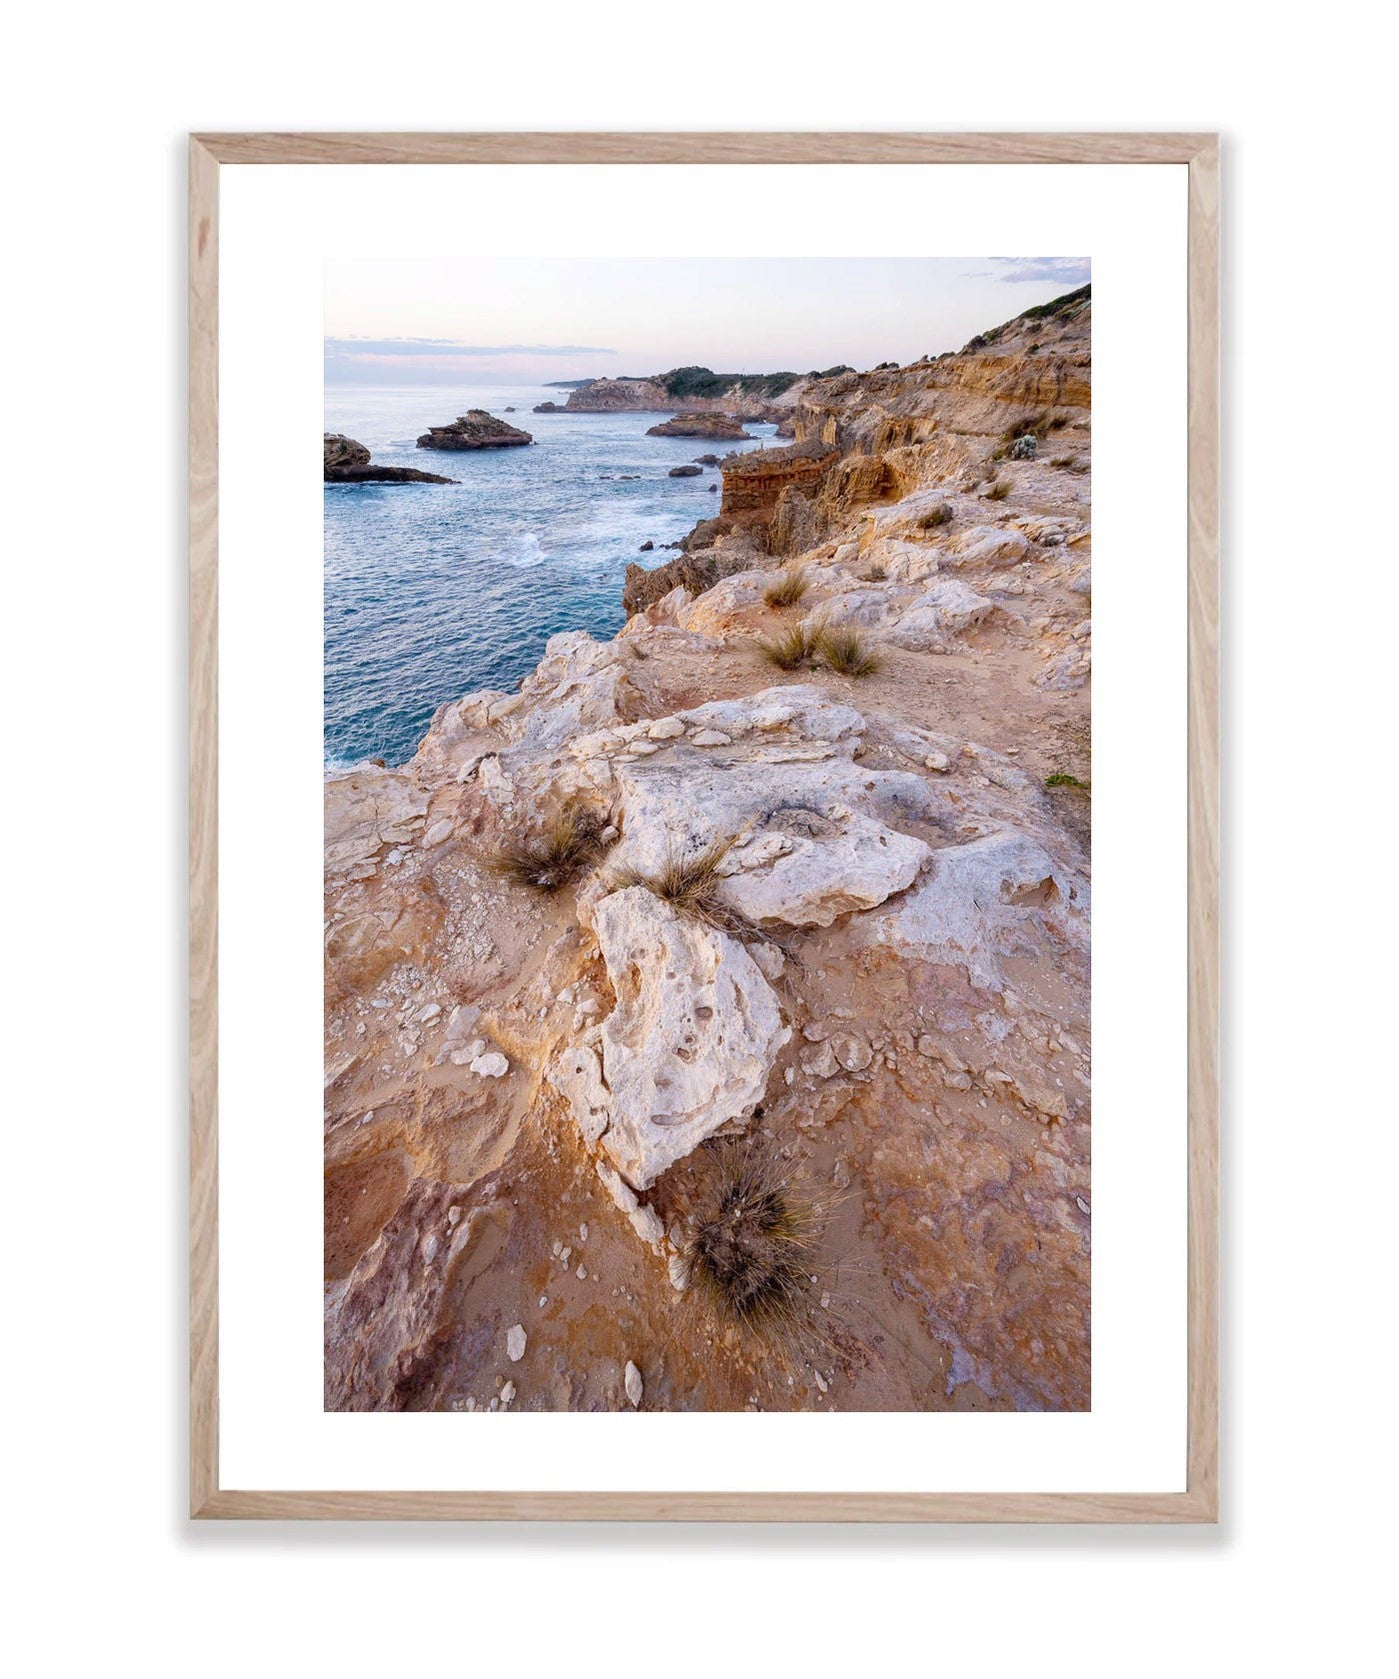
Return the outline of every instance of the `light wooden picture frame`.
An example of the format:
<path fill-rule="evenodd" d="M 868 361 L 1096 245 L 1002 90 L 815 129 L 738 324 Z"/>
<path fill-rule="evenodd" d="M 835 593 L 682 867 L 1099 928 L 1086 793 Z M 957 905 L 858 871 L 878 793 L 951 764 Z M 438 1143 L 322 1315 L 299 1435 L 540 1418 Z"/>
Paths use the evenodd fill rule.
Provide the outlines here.
<path fill-rule="evenodd" d="M 1207 1523 L 1218 1519 L 1219 139 L 1213 134 L 197 134 L 189 141 L 190 1238 L 190 1515 L 200 1519 L 863 1521 L 862 1522 Z M 271 1491 L 221 1485 L 219 1473 L 218 1112 L 218 391 L 219 178 L 222 165 L 781 164 L 1182 164 L 1188 171 L 1188 1466 L 1184 1491 L 1135 1493 Z"/>

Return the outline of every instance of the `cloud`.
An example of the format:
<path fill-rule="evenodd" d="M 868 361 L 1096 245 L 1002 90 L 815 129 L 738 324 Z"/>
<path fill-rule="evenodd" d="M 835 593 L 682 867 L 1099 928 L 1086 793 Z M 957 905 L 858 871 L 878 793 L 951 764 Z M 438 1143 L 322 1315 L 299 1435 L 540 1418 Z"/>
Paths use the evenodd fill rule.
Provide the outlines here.
<path fill-rule="evenodd" d="M 326 338 L 324 355 L 328 361 L 370 358 L 421 356 L 454 357 L 491 357 L 509 355 L 544 356 L 601 355 L 610 356 L 617 354 L 615 350 L 593 346 L 540 344 L 471 345 L 449 340 L 420 338 Z"/>
<path fill-rule="evenodd" d="M 1056 283 L 1074 288 L 1089 282 L 1091 269 L 1090 259 L 1078 257 L 998 257 L 987 259 L 998 266 L 992 271 L 1001 281 L 1018 282 Z"/>

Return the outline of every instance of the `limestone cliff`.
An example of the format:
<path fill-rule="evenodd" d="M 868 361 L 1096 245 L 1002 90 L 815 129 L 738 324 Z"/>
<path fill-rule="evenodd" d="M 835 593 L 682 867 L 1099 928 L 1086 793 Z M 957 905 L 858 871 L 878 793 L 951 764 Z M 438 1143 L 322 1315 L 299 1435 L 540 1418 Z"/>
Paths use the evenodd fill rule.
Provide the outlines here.
<path fill-rule="evenodd" d="M 326 1404 L 333 1409 L 1085 1409 L 1089 1404 L 1090 305 L 1086 294 L 1012 322 L 935 361 L 805 382 L 791 405 L 793 444 L 727 460 L 721 509 L 663 569 L 628 573 L 627 627 L 608 643 L 578 631 L 556 636 L 519 691 L 474 693 L 441 708 L 411 762 L 326 783 Z M 706 1187 L 724 1137 L 768 1154 L 816 1191 L 824 1212 L 804 1292 L 820 1333 L 778 1351 L 725 1318 L 694 1278 Z M 578 873 L 543 890 L 500 857 L 566 818 L 578 842 Z M 663 884 L 678 866 L 706 871 L 702 913 Z"/>

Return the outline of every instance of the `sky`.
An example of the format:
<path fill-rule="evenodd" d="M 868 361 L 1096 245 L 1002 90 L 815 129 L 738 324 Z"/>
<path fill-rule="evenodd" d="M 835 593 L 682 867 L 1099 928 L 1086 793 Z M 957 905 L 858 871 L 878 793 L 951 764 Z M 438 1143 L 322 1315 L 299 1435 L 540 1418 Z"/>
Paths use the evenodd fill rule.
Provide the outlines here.
<path fill-rule="evenodd" d="M 681 365 L 702 365 L 719 372 L 809 371 L 847 362 L 861 371 L 888 359 L 904 363 L 959 347 L 975 334 L 1089 281 L 1089 261 L 1078 257 L 1006 257 L 911 259 L 558 259 L 443 261 L 331 261 L 325 266 L 326 383 L 383 385 L 542 384 L 558 380 L 654 374 Z"/>

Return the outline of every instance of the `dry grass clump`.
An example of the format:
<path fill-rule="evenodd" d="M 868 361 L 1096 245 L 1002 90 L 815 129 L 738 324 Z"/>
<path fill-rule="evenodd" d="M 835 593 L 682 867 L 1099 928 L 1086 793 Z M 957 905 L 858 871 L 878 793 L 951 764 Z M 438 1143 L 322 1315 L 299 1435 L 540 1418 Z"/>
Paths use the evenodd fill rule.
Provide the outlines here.
<path fill-rule="evenodd" d="M 919 521 L 920 528 L 927 529 L 939 528 L 951 523 L 954 517 L 954 510 L 948 502 L 944 501 L 936 506 Z"/>
<path fill-rule="evenodd" d="M 1008 495 L 1012 487 L 1011 481 L 1007 479 L 997 479 L 985 493 L 987 499 L 994 501 L 1003 501 Z"/>
<path fill-rule="evenodd" d="M 808 624 L 792 624 L 773 638 L 761 638 L 758 644 L 760 652 L 770 663 L 785 671 L 795 670 L 810 660 L 813 648 L 813 632 Z"/>
<path fill-rule="evenodd" d="M 760 640 L 759 647 L 764 657 L 778 668 L 789 671 L 804 667 L 823 667 L 854 679 L 873 675 L 882 668 L 883 661 L 864 634 L 853 627 L 824 627 L 803 623 L 793 625 L 774 638 Z"/>
<path fill-rule="evenodd" d="M 803 566 L 789 567 L 782 568 L 772 582 L 766 587 L 763 598 L 768 607 L 778 608 L 790 607 L 800 601 L 808 591 L 810 580 L 809 569 Z"/>
<path fill-rule="evenodd" d="M 882 668 L 883 661 L 874 651 L 867 638 L 853 627 L 818 628 L 813 639 L 812 654 L 816 661 L 834 672 L 853 678 L 861 678 L 875 674 Z"/>
<path fill-rule="evenodd" d="M 799 1340 L 810 1325 L 809 1293 L 825 1219 L 825 1209 L 801 1188 L 794 1175 L 769 1151 L 743 1140 L 707 1145 L 714 1169 L 695 1209 L 688 1259 L 691 1285 L 703 1291 L 722 1317 L 750 1331 Z"/>
<path fill-rule="evenodd" d="M 861 581 L 870 582 L 881 582 L 887 580 L 888 574 L 886 567 L 881 563 L 876 562 L 865 571 L 859 575 Z"/>
<path fill-rule="evenodd" d="M 602 834 L 604 824 L 596 813 L 578 800 L 570 800 L 561 805 L 537 832 L 509 837 L 485 859 L 491 871 L 512 883 L 547 893 L 558 891 L 599 860 L 605 849 Z"/>
<path fill-rule="evenodd" d="M 719 838 L 697 854 L 687 855 L 683 849 L 669 848 L 665 863 L 657 873 L 648 875 L 635 870 L 621 871 L 614 876 L 614 889 L 619 890 L 634 886 L 643 886 L 672 906 L 676 913 L 712 926 L 731 930 L 738 919 L 720 903 L 717 896 L 720 879 L 720 866 L 734 844 L 734 837 Z"/>

